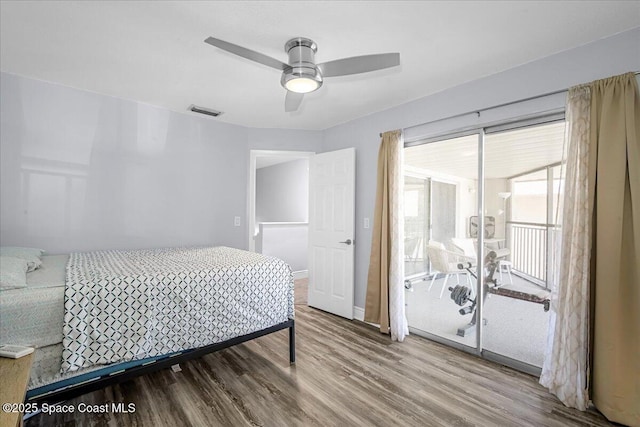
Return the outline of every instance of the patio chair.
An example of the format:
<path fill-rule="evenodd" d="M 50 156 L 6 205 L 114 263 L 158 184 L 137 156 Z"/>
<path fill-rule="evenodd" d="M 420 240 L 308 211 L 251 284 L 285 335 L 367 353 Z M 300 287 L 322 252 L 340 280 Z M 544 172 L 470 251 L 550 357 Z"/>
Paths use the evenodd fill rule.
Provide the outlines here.
<path fill-rule="evenodd" d="M 454 246 L 462 252 L 464 256 L 474 261 L 469 261 L 475 264 L 475 260 L 477 259 L 477 254 L 475 245 L 473 239 L 469 238 L 452 238 L 451 240 Z"/>
<path fill-rule="evenodd" d="M 428 291 L 430 291 L 437 277 L 438 273 L 446 275 L 445 276 L 439 298 L 441 299 L 444 291 L 446 288 L 446 284 L 450 276 L 455 275 L 458 285 L 459 283 L 459 274 L 465 274 L 468 283 L 471 287 L 471 283 L 468 272 L 464 269 L 459 269 L 457 264 L 469 261 L 465 256 L 455 252 L 446 250 L 446 249 L 442 243 L 430 240 L 427 246 L 427 251 L 431 264 L 433 270 L 435 270 Z"/>

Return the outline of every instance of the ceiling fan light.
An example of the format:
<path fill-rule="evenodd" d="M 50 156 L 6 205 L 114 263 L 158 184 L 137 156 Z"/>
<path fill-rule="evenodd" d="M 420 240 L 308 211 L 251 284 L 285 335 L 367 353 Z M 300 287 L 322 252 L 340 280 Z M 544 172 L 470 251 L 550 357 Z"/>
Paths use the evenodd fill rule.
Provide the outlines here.
<path fill-rule="evenodd" d="M 317 90 L 320 86 L 319 82 L 313 79 L 305 77 L 298 77 L 287 81 L 285 84 L 285 88 L 290 91 L 298 93 L 308 93 Z"/>
<path fill-rule="evenodd" d="M 322 76 L 315 68 L 307 67 L 293 67 L 284 71 L 281 80 L 281 85 L 291 92 L 302 93 L 307 93 L 312 92 L 318 89 L 322 86 Z"/>

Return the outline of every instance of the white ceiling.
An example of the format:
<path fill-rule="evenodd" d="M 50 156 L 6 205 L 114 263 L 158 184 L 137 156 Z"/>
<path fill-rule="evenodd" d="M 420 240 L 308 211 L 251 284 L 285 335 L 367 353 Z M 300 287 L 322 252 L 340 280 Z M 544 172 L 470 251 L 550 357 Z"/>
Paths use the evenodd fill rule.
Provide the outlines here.
<path fill-rule="evenodd" d="M 471 2 L 439 1 L 308 2 L 262 1 L 258 2 L 126 1 L 20 1 L 12 2 L 2 1 L 0 12 L 0 70 L 123 98 L 135 100 L 183 112 L 192 104 L 222 110 L 225 114 L 213 120 L 255 127 L 311 129 L 322 129 L 382 110 L 488 75 L 614 34 L 640 25 L 640 2 L 588 1 L 523 1 Z M 280 85 L 278 71 L 217 49 L 202 42 L 208 36 L 220 38 L 286 61 L 283 45 L 288 39 L 299 36 L 309 37 L 318 43 L 317 62 L 373 53 L 400 52 L 401 67 L 366 74 L 328 79 L 319 91 L 307 95 L 300 111 L 293 113 L 284 113 L 284 90 Z"/>
<path fill-rule="evenodd" d="M 486 135 L 484 151 L 485 159 L 485 177 L 489 179 L 503 179 L 542 168 L 561 161 L 563 157 L 563 147 L 565 127 L 564 121 L 550 124 L 519 129 Z M 428 175 L 436 174 L 441 177 L 462 178 L 476 180 L 478 175 L 478 137 L 473 135 L 410 147 L 404 150 L 405 165 L 415 170 L 423 170 Z"/>

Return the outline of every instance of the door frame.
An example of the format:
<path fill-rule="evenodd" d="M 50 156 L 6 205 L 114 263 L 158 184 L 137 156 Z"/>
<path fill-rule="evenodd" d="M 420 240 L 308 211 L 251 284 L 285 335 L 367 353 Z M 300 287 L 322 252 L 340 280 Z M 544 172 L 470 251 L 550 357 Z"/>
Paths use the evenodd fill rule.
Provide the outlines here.
<path fill-rule="evenodd" d="M 247 227 L 248 251 L 255 252 L 255 238 L 256 234 L 255 230 L 256 222 L 256 187 L 257 165 L 258 158 L 280 158 L 282 162 L 291 161 L 299 159 L 307 159 L 316 154 L 315 152 L 299 151 L 262 150 L 261 150 L 250 150 L 249 154 L 249 167 L 247 211 Z"/>

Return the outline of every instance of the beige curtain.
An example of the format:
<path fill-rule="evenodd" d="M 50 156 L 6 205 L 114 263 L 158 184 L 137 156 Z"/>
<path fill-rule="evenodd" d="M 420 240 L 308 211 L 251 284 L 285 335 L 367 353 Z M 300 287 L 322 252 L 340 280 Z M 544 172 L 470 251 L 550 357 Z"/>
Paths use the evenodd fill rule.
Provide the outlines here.
<path fill-rule="evenodd" d="M 540 381 L 569 406 L 585 409 L 588 403 L 589 392 L 593 403 L 609 420 L 632 426 L 640 426 L 640 95 L 634 73 L 627 74 L 597 81 L 570 89 L 567 103 L 568 155 L 562 225 L 562 243 L 559 289 L 552 317 L 555 321 L 553 327 Z"/>
<path fill-rule="evenodd" d="M 593 333 L 592 398 L 595 405 L 609 420 L 633 426 L 640 426 L 640 97 L 634 73 L 627 74 L 597 81 L 591 84 L 590 155 L 590 186 L 594 194 L 592 265 Z"/>
<path fill-rule="evenodd" d="M 397 130 L 383 133 L 379 151 L 377 177 L 377 188 L 372 235 L 372 243 L 368 277 L 365 311 L 365 321 L 379 324 L 381 332 L 391 334 L 392 340 L 403 341 L 408 332 L 408 327 L 405 314 L 404 291 L 404 255 L 403 208 L 402 204 L 403 188 L 402 162 L 403 142 L 401 131 Z"/>

